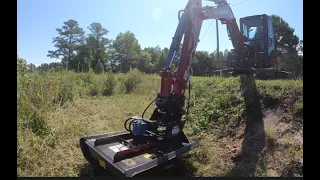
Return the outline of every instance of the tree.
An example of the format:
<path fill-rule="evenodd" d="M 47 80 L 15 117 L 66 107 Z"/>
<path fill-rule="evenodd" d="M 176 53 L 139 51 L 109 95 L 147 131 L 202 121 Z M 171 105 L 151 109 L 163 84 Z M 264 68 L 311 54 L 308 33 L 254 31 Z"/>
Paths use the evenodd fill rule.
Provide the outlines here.
<path fill-rule="evenodd" d="M 153 64 L 152 63 L 152 55 L 149 53 L 145 51 L 142 51 L 137 63 L 137 68 L 141 71 L 146 73 L 150 73 L 152 72 L 152 68 Z"/>
<path fill-rule="evenodd" d="M 161 52 L 161 54 L 159 58 L 155 64 L 154 66 L 155 68 L 155 72 L 160 72 L 161 70 L 166 64 L 165 64 L 166 62 L 169 50 L 168 48 L 164 48 Z"/>
<path fill-rule="evenodd" d="M 227 66 L 228 53 L 228 49 L 225 49 L 221 56 L 219 57 L 223 57 L 221 59 L 221 65 L 218 67 L 222 68 L 226 68 Z"/>
<path fill-rule="evenodd" d="M 62 28 L 57 28 L 56 30 L 60 36 L 53 38 L 54 47 L 57 49 L 53 51 L 49 50 L 47 56 L 51 58 L 62 58 L 62 63 L 65 64 L 67 70 L 69 65 L 73 66 L 72 62 L 72 58 L 75 57 L 74 52 L 77 48 L 78 44 L 82 42 L 84 39 L 84 33 L 85 33 L 81 27 L 80 29 L 78 22 L 74 20 L 69 20 L 65 22 Z"/>
<path fill-rule="evenodd" d="M 77 52 L 75 57 L 74 61 L 77 66 L 77 72 L 88 72 L 91 67 L 91 66 L 93 59 L 92 53 L 89 48 L 87 44 L 84 43 L 86 42 L 82 42 L 78 47 L 77 45 L 76 52 Z"/>
<path fill-rule="evenodd" d="M 120 60 L 118 59 L 122 58 L 120 56 L 114 48 L 110 48 L 112 49 L 109 49 L 108 54 L 108 61 L 106 63 L 106 70 L 109 71 L 115 72 L 119 72 L 121 71 Z"/>
<path fill-rule="evenodd" d="M 32 63 L 31 63 L 27 65 L 29 69 L 30 72 L 32 72 L 36 71 L 36 66 Z"/>
<path fill-rule="evenodd" d="M 273 20 L 274 31 L 275 41 L 277 49 L 278 63 L 278 68 L 281 70 L 287 70 L 293 72 L 297 75 L 298 73 L 299 75 L 302 70 L 302 64 L 298 54 L 299 48 L 299 39 L 294 33 L 294 28 L 290 27 L 290 26 L 284 19 L 279 16 L 275 15 L 270 15 Z"/>
<path fill-rule="evenodd" d="M 27 72 L 27 64 L 26 60 L 19 57 L 19 55 L 17 55 L 17 71 L 18 75 L 19 73 L 23 74 L 26 70 Z"/>
<path fill-rule="evenodd" d="M 49 68 L 49 64 L 45 63 L 43 63 L 36 69 L 39 71 L 44 72 L 42 71 L 47 71 L 50 67 Z"/>
<path fill-rule="evenodd" d="M 62 63 L 58 62 L 54 62 L 50 63 L 48 68 L 51 69 L 52 68 L 56 70 L 54 71 L 62 71 L 63 70 L 63 66 Z"/>
<path fill-rule="evenodd" d="M 143 50 L 151 54 L 152 59 L 151 60 L 152 65 L 155 67 L 157 62 L 158 62 L 162 52 L 161 48 L 158 46 L 154 47 L 148 47 Z M 153 72 L 156 69 L 152 69 Z"/>
<path fill-rule="evenodd" d="M 224 52 L 220 51 L 219 54 L 219 61 L 217 57 L 218 57 L 217 55 L 217 51 L 215 51 L 212 53 L 210 53 L 210 57 L 212 60 L 212 68 L 224 68 L 226 67 L 227 59 L 227 55 L 226 53 L 228 52 L 227 48 Z"/>
<path fill-rule="evenodd" d="M 107 49 L 111 41 L 103 36 L 107 35 L 109 31 L 107 29 L 103 28 L 101 24 L 99 23 L 93 23 L 87 28 L 89 29 L 91 33 L 89 34 L 87 40 L 86 38 L 88 48 L 91 53 L 93 58 L 92 61 L 91 65 L 93 69 L 96 73 L 100 73 L 104 71 L 107 58 Z"/>
<path fill-rule="evenodd" d="M 299 42 L 299 38 L 295 35 L 294 34 L 295 29 L 289 26 L 289 25 L 284 19 L 277 15 L 271 15 L 272 21 L 273 19 L 274 32 L 276 45 L 278 53 L 282 54 L 281 55 L 285 53 L 296 53 L 296 49 Z"/>
<path fill-rule="evenodd" d="M 193 66 L 192 64 L 193 70 L 194 75 L 200 75 L 200 76 L 205 74 L 205 71 L 209 70 L 213 70 L 211 69 L 215 68 L 214 61 L 214 54 L 209 54 L 209 52 L 205 51 L 196 51 L 195 56 L 193 60 Z"/>
<path fill-rule="evenodd" d="M 116 38 L 116 39 L 113 44 L 113 47 L 115 51 L 115 55 L 117 56 L 119 65 L 120 65 L 121 69 L 122 72 L 125 73 L 129 71 L 131 67 L 136 67 L 136 62 L 141 50 L 141 48 L 139 44 L 137 39 L 135 37 L 134 33 L 128 31 L 124 33 L 119 33 Z"/>

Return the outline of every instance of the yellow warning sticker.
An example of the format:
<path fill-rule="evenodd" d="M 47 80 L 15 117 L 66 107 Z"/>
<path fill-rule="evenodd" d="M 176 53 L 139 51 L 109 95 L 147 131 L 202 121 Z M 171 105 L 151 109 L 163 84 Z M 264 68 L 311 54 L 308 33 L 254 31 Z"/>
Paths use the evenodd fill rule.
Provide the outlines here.
<path fill-rule="evenodd" d="M 147 159 L 152 157 L 152 154 L 147 153 L 143 155 L 146 159 L 147 157 Z"/>
<path fill-rule="evenodd" d="M 106 165 L 105 162 L 99 159 L 99 162 L 100 166 L 104 168 L 105 169 L 106 169 Z"/>
<path fill-rule="evenodd" d="M 153 159 L 157 156 L 154 154 L 153 154 L 145 153 L 143 156 L 148 159 Z"/>

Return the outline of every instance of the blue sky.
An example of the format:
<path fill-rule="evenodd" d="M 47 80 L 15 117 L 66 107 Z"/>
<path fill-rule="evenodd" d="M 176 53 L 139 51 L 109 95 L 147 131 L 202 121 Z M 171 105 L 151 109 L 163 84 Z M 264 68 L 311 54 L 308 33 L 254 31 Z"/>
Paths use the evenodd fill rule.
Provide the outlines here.
<path fill-rule="evenodd" d="M 109 32 L 107 38 L 114 39 L 120 32 L 124 32 L 128 30 L 135 34 L 142 48 L 159 45 L 162 48 L 169 47 L 178 23 L 177 12 L 184 8 L 189 0 L 18 0 L 17 15 L 17 52 L 20 57 L 26 59 L 28 63 L 32 63 L 38 65 L 42 63 L 49 63 L 57 60 L 48 58 L 47 55 L 48 50 L 54 50 L 52 42 L 53 37 L 57 36 L 56 28 L 61 28 L 64 21 L 71 19 L 77 20 L 82 28 L 88 32 L 87 27 L 93 22 L 100 22 Z M 229 0 L 234 14 L 238 22 L 241 17 L 260 14 L 276 14 L 284 18 L 295 30 L 295 34 L 301 39 L 303 39 L 303 0 Z M 210 27 L 212 20 L 207 20 L 203 24 L 200 36 L 201 41 L 198 46 L 197 50 L 215 51 L 217 42 L 215 20 Z M 219 29 L 220 51 L 233 46 L 227 36 L 225 25 L 219 24 Z M 203 6 L 208 5 L 213 5 L 213 2 L 203 1 Z M 206 36 L 202 38 L 207 30 Z"/>

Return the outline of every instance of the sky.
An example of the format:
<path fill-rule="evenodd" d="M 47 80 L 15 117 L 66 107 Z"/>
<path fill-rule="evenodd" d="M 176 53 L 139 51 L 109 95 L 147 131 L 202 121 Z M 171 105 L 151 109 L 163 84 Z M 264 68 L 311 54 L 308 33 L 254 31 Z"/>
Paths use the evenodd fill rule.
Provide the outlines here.
<path fill-rule="evenodd" d="M 115 39 L 120 32 L 130 31 L 134 33 L 142 48 L 149 47 L 154 47 L 158 45 L 162 48 L 169 47 L 178 24 L 178 11 L 184 8 L 189 0 L 17 0 L 17 51 L 18 55 L 29 63 L 33 63 L 37 66 L 43 63 L 55 62 L 60 60 L 47 57 L 48 50 L 54 50 L 53 38 L 58 35 L 55 29 L 63 27 L 63 22 L 67 21 L 71 19 L 78 21 L 79 25 L 87 32 L 89 31 L 87 27 L 94 22 L 98 22 L 109 31 L 106 37 L 110 39 Z M 241 17 L 262 14 L 270 15 L 275 14 L 280 16 L 289 23 L 289 25 L 295 29 L 295 34 L 301 39 L 303 39 L 303 0 L 228 0 L 238 23 Z M 216 26 L 215 20 L 207 20 L 203 22 L 201 33 L 199 37 L 200 41 L 198 45 L 197 50 L 215 51 L 217 47 Z M 227 35 L 226 27 L 219 22 L 218 26 L 219 32 L 219 47 L 221 52 L 222 51 L 233 46 Z M 208 1 L 202 1 L 203 6 L 208 5 L 213 6 L 215 3 Z"/>

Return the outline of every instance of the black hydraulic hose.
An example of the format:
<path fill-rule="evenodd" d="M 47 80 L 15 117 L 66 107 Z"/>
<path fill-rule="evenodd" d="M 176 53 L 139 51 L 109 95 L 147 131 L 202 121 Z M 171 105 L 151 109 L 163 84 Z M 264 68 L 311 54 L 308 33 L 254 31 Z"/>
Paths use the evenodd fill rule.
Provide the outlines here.
<path fill-rule="evenodd" d="M 132 125 L 134 121 L 131 121 L 129 124 L 129 132 L 133 134 L 131 128 Z"/>
<path fill-rule="evenodd" d="M 127 131 L 131 132 L 130 125 L 129 123 L 129 127 L 130 128 L 127 128 L 127 124 L 129 120 L 134 120 L 132 119 L 134 118 L 128 118 L 124 123 L 124 127 Z M 133 121 L 130 122 L 130 123 L 133 122 Z"/>
<path fill-rule="evenodd" d="M 145 109 L 142 115 L 142 120 L 144 116 L 144 115 L 147 110 L 151 105 L 157 98 L 155 98 Z"/>
<path fill-rule="evenodd" d="M 126 130 L 132 134 L 132 130 L 130 129 L 132 129 L 132 125 L 134 121 L 134 118 L 130 118 L 128 119 L 124 122 L 124 126 Z M 131 120 L 132 120 L 129 124 L 127 123 Z"/>
<path fill-rule="evenodd" d="M 127 122 L 133 118 L 127 118 L 129 119 L 125 120 L 124 124 L 124 128 L 128 131 L 129 131 L 127 127 Z"/>

